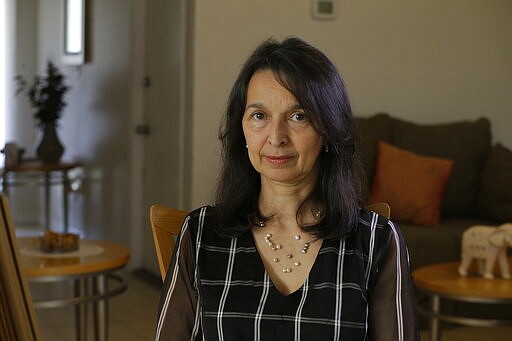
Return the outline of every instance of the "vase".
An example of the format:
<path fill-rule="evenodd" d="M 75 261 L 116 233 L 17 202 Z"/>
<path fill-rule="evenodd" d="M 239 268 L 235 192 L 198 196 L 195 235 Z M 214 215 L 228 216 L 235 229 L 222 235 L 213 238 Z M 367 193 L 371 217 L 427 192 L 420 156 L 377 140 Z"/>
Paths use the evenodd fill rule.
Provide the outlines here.
<path fill-rule="evenodd" d="M 55 123 L 51 122 L 52 123 L 44 123 L 43 126 L 42 136 L 39 144 L 36 150 L 37 155 L 38 159 L 44 163 L 54 163 L 59 161 L 62 156 L 64 152 L 64 148 L 59 139 L 57 133 Z"/>

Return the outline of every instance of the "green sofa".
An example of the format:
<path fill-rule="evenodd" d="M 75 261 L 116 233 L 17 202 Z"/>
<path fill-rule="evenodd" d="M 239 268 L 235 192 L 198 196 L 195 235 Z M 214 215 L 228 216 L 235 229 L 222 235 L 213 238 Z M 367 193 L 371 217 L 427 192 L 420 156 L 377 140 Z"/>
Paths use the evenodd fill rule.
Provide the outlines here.
<path fill-rule="evenodd" d="M 468 227 L 477 224 L 497 225 L 502 222 L 512 222 L 512 151 L 499 144 L 492 145 L 491 127 L 488 119 L 482 118 L 475 120 L 426 125 L 418 124 L 393 117 L 385 113 L 379 113 L 369 117 L 355 117 L 359 136 L 356 147 L 360 153 L 365 174 L 365 198 L 367 198 L 374 175 L 377 155 L 377 141 L 384 141 L 398 147 L 421 155 L 445 158 L 454 160 L 453 170 L 447 184 L 442 200 L 441 211 L 442 217 L 439 225 L 428 227 L 397 221 L 408 245 L 412 270 L 425 265 L 438 262 L 459 260 L 461 235 Z"/>

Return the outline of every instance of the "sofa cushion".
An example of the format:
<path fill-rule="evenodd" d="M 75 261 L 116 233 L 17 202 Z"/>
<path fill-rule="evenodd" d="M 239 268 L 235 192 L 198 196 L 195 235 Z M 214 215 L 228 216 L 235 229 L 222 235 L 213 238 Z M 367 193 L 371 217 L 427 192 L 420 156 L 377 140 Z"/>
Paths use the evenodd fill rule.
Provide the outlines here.
<path fill-rule="evenodd" d="M 476 216 L 477 199 L 480 183 L 480 176 L 483 166 L 491 145 L 491 138 L 490 123 L 488 119 L 482 118 L 474 121 L 463 121 L 443 124 L 423 125 L 398 119 L 394 119 L 392 126 L 392 133 L 391 144 L 421 154 L 454 160 L 454 168 L 445 192 L 442 204 L 442 213 L 447 216 L 467 216 L 472 217 Z"/>
<path fill-rule="evenodd" d="M 392 219 L 402 222 L 410 222 L 418 224 L 431 226 L 439 223 L 441 215 L 441 205 L 443 193 L 453 168 L 453 160 L 422 156 L 412 152 L 397 148 L 387 143 L 380 141 L 378 145 L 378 153 L 374 179 L 371 187 L 370 202 L 377 202 L 384 201 L 392 207 L 391 214 Z"/>
<path fill-rule="evenodd" d="M 369 189 L 373 176 L 375 167 L 377 151 L 377 143 L 380 141 L 390 142 L 391 138 L 391 129 L 392 119 L 387 113 L 378 113 L 370 117 L 356 117 L 355 121 L 357 129 L 359 135 L 357 140 L 356 147 L 359 156 L 360 155 L 363 168 L 365 175 L 365 182 L 363 190 L 364 191 L 363 196 L 365 201 L 367 201 L 369 193 Z"/>
<path fill-rule="evenodd" d="M 422 266 L 440 262 L 455 261 L 459 261 L 460 259 L 462 233 L 471 226 L 476 225 L 489 225 L 489 221 L 478 218 L 477 219 L 459 218 L 442 219 L 440 225 L 434 229 L 407 223 L 400 223 L 399 225 L 407 245 L 410 257 L 410 265 L 412 270 Z"/>
<path fill-rule="evenodd" d="M 479 205 L 478 209 L 481 216 L 500 223 L 507 222 L 512 222 L 512 150 L 508 149 L 502 145 L 498 143 L 491 149 L 483 170 L 481 178 L 481 191 L 479 197 Z"/>

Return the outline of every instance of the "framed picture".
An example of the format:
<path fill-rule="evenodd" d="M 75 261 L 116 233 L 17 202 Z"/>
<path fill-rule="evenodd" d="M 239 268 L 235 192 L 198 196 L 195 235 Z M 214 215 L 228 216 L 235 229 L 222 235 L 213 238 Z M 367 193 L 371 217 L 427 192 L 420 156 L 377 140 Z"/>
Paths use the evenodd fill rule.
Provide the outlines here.
<path fill-rule="evenodd" d="M 16 239 L 7 199 L 3 194 L 0 194 L 0 306 L 0 340 L 21 340 L 34 341 L 41 340 L 40 332 L 33 306 L 32 300 L 28 286 L 22 270 Z"/>
<path fill-rule="evenodd" d="M 85 61 L 85 36 L 86 0 L 63 0 L 62 39 L 62 62 L 71 65 L 82 65 Z"/>

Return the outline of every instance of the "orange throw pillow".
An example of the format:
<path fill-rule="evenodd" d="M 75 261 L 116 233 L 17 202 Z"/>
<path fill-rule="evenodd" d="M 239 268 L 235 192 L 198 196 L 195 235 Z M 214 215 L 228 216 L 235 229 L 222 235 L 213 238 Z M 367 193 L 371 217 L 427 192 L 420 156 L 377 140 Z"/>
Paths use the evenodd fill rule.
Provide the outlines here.
<path fill-rule="evenodd" d="M 378 144 L 377 159 L 375 173 L 371 188 L 370 202 L 379 202 L 383 201 L 390 204 L 392 219 L 399 221 L 431 226 L 439 223 L 441 215 L 441 209 L 442 197 L 453 168 L 454 160 L 425 156 L 401 149 L 381 141 Z"/>

